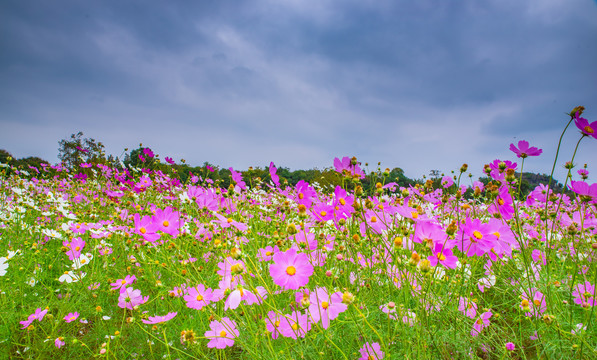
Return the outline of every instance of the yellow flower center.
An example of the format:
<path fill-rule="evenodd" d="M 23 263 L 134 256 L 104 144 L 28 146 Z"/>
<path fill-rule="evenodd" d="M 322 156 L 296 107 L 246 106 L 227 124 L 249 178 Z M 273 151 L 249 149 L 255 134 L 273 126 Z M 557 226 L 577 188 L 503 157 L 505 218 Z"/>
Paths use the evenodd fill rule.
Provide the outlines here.
<path fill-rule="evenodd" d="M 447 257 L 443 254 L 439 254 L 438 256 L 438 260 L 440 261 L 444 261 L 446 258 Z"/>
<path fill-rule="evenodd" d="M 327 212 L 322 210 L 320 213 L 321 216 L 324 217 L 327 215 Z"/>
<path fill-rule="evenodd" d="M 329 307 L 329 303 L 324 301 L 323 303 L 322 301 L 322 305 L 321 303 L 323 309 L 327 309 Z"/>
<path fill-rule="evenodd" d="M 525 308 L 529 306 L 529 301 L 525 299 L 523 301 L 522 299 L 521 305 L 524 309 Z"/>
<path fill-rule="evenodd" d="M 339 202 L 341 205 L 345 205 L 346 203 L 345 199 L 343 198 L 341 198 L 340 197 Z"/>
<path fill-rule="evenodd" d="M 593 134 L 594 132 L 594 131 L 591 127 L 587 125 L 587 126 L 584 127 L 584 131 L 589 134 Z"/>
<path fill-rule="evenodd" d="M 298 330 L 298 325 L 297 323 L 293 323 L 291 326 L 293 330 L 296 330 L 294 331 Z"/>
<path fill-rule="evenodd" d="M 377 222 L 377 218 L 374 216 L 371 217 L 371 222 L 373 223 Z"/>
<path fill-rule="evenodd" d="M 199 294 L 198 296 L 197 294 L 196 300 L 198 301 L 202 301 L 203 300 L 203 296 Z"/>
<path fill-rule="evenodd" d="M 412 212 L 411 214 L 413 218 L 413 219 L 417 219 L 419 215 L 418 212 L 414 211 L 416 212 Z"/>
<path fill-rule="evenodd" d="M 225 331 L 222 330 L 220 333 L 220 337 L 226 337 L 226 335 L 227 335 Z"/>
<path fill-rule="evenodd" d="M 146 233 L 146 229 L 143 227 L 142 226 L 139 230 L 141 234 L 145 234 Z"/>
<path fill-rule="evenodd" d="M 274 324 L 274 325 L 276 328 L 279 327 L 280 323 L 280 321 L 276 321 Z"/>
<path fill-rule="evenodd" d="M 228 218 L 227 221 L 227 223 L 232 223 L 233 221 L 233 219 L 232 218 Z"/>
<path fill-rule="evenodd" d="M 504 203 L 504 200 L 500 198 L 499 200 L 498 198 L 498 203 L 500 206 L 504 205 L 505 201 Z"/>
<path fill-rule="evenodd" d="M 286 273 L 291 276 L 295 275 L 296 273 L 296 268 L 293 266 L 288 266 L 286 270 Z"/>
<path fill-rule="evenodd" d="M 78 246 L 74 249 L 77 251 L 81 250 L 80 249 L 80 247 Z"/>
<path fill-rule="evenodd" d="M 298 197 L 301 201 L 304 197 L 304 194 L 302 193 L 300 193 Z"/>
<path fill-rule="evenodd" d="M 483 238 L 483 236 L 479 231 L 475 231 L 474 230 L 473 235 L 476 239 L 480 239 L 479 240 Z"/>
<path fill-rule="evenodd" d="M 272 254 L 272 252 L 271 251 L 267 251 L 265 255 L 267 256 L 271 256 Z"/>
<path fill-rule="evenodd" d="M 164 227 L 168 227 L 169 226 L 169 222 L 166 220 L 165 221 L 164 220 L 162 224 Z"/>
<path fill-rule="evenodd" d="M 533 302 L 535 306 L 538 306 L 536 307 L 540 306 L 541 302 L 541 301 L 537 299 L 536 298 Z"/>

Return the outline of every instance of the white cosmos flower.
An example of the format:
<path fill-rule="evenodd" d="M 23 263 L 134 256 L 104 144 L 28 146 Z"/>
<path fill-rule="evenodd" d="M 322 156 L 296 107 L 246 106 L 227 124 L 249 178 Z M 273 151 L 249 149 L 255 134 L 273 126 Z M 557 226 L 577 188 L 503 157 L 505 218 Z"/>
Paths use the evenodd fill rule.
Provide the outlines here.
<path fill-rule="evenodd" d="M 5 276 L 7 272 L 9 265 L 6 257 L 0 257 L 0 276 Z"/>
<path fill-rule="evenodd" d="M 82 267 L 86 265 L 93 259 L 93 255 L 90 253 L 86 254 L 81 254 L 79 258 L 74 260 L 73 263 L 72 268 L 75 269 L 79 269 Z"/>
<path fill-rule="evenodd" d="M 34 287 L 36 285 L 37 281 L 34 277 L 32 277 L 25 283 L 31 286 L 32 287 Z"/>
<path fill-rule="evenodd" d="M 56 238 L 58 239 L 62 238 L 62 235 L 57 231 L 53 229 L 43 229 L 42 232 L 42 234 L 52 238 Z"/>
<path fill-rule="evenodd" d="M 64 282 L 68 283 L 77 282 L 86 276 L 86 273 L 81 272 L 78 276 L 72 271 L 67 271 L 58 279 L 60 282 Z"/>

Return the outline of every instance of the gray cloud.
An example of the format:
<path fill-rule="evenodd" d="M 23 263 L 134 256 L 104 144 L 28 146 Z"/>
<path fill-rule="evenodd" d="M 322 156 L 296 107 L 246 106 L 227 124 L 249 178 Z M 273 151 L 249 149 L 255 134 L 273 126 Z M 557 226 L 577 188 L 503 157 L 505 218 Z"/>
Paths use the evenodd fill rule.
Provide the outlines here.
<path fill-rule="evenodd" d="M 62 6 L 5 1 L 0 6 L 0 145 L 18 156 L 38 155 L 55 162 L 58 140 L 80 130 L 104 142 L 114 155 L 143 142 L 164 155 L 180 156 L 197 165 L 205 161 L 241 168 L 268 164 L 270 160 L 292 168 L 330 167 L 334 156 L 355 155 L 361 160 L 387 167 L 401 166 L 410 177 L 419 177 L 434 168 L 447 172 L 467 161 L 477 176 L 483 164 L 499 157 L 512 159 L 508 145 L 523 138 L 544 149 L 544 156 L 529 162 L 529 170 L 549 173 L 559 135 L 566 121 L 565 112 L 580 104 L 587 106 L 587 117 L 595 121 L 597 64 L 597 30 L 595 2 L 579 0 L 566 2 L 541 0 L 515 1 L 339 1 L 321 2 L 264 0 L 249 2 L 179 2 L 175 3 L 106 1 L 98 3 L 62 2 Z M 583 140 L 577 161 L 597 165 L 591 155 L 597 153 L 596 141 Z M 566 135 L 566 150 L 574 146 L 574 131 Z"/>

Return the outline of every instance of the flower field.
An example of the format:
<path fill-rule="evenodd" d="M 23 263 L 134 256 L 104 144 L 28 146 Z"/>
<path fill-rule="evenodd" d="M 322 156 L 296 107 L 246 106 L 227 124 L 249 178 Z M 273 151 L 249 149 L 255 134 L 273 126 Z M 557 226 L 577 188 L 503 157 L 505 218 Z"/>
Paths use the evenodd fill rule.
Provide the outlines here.
<path fill-rule="evenodd" d="M 541 155 L 541 150 L 524 141 L 511 145 L 512 158 L 490 161 L 484 170 L 490 182 L 469 181 L 466 164 L 452 176 L 407 187 L 400 187 L 382 171 L 365 174 L 356 158 L 336 158 L 333 164 L 342 185 L 331 189 L 302 181 L 293 186 L 283 181 L 271 163 L 268 179 L 256 179 L 231 169 L 232 185 L 223 189 L 206 177 L 194 173 L 184 184 L 174 174 L 154 169 L 115 168 L 100 164 L 84 164 L 88 177 L 58 165 L 27 172 L 0 167 L 0 352 L 12 358 L 125 359 L 597 359 L 597 298 L 597 185 L 587 182 L 589 171 L 569 169 L 565 193 L 554 193 L 547 184 L 536 187 L 528 196 L 520 196 L 519 184 L 524 162 Z M 570 117 L 580 132 L 580 140 L 595 141 L 597 122 L 588 122 L 577 107 Z M 367 177 L 374 179 L 370 188 L 363 188 L 361 181 Z"/>

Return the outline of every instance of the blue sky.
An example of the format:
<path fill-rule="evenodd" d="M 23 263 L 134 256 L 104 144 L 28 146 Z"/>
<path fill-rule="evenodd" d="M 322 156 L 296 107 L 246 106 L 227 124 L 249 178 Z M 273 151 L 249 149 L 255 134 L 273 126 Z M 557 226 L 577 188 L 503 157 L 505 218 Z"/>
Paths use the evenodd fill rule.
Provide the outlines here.
<path fill-rule="evenodd" d="M 105 144 L 109 153 L 117 155 L 142 143 L 159 153 L 197 166 L 206 161 L 225 167 L 267 166 L 271 160 L 277 165 L 297 169 L 332 167 L 333 157 L 354 156 L 374 167 L 402 167 L 410 178 L 420 178 L 434 168 L 448 173 L 466 162 L 475 176 L 480 176 L 483 165 L 496 159 L 515 160 L 508 144 L 524 139 L 545 151 L 542 156 L 525 161 L 525 170 L 549 174 L 560 134 L 568 119 L 565 114 L 578 104 L 587 107 L 584 117 L 597 122 L 597 2 L 590 0 L 498 0 L 338 1 L 274 0 L 252 1 L 95 1 L 1 1 L 0 7 L 0 146 L 18 157 L 39 156 L 56 163 L 58 141 L 80 130 Z M 591 174 L 597 174 L 597 139 L 583 139 L 576 160 L 579 165 L 588 163 Z M 571 128 L 565 137 L 558 165 L 569 159 L 580 133 Z"/>

